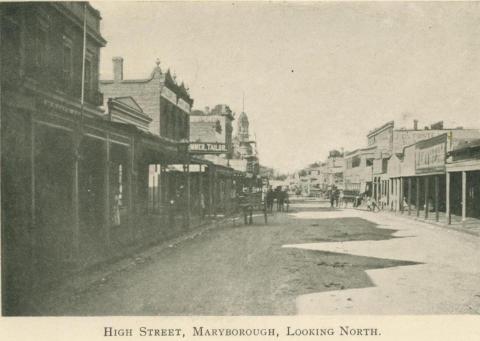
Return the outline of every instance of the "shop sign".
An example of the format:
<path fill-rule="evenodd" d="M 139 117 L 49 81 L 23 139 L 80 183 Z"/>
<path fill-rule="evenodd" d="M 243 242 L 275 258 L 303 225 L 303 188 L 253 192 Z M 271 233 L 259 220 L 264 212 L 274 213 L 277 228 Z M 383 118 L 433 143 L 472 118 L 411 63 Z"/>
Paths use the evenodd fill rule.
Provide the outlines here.
<path fill-rule="evenodd" d="M 428 140 L 417 143 L 415 153 L 415 170 L 416 174 L 423 174 L 439 172 L 444 172 L 445 170 L 446 144 L 447 140 L 446 139 L 447 135 L 445 134 Z"/>
<path fill-rule="evenodd" d="M 43 99 L 40 103 L 40 105 L 44 107 L 55 111 L 56 112 L 64 114 L 75 115 L 79 115 L 80 113 L 78 109 L 75 109 L 63 104 L 57 102 L 51 101 L 47 99 Z"/>
<path fill-rule="evenodd" d="M 180 98 L 178 101 L 178 106 L 185 111 L 185 112 L 190 113 L 190 105 L 184 100 Z"/>
<path fill-rule="evenodd" d="M 195 142 L 197 143 L 190 143 L 189 147 L 189 151 L 194 154 L 222 154 L 227 152 L 225 143 L 201 143 Z"/>
<path fill-rule="evenodd" d="M 175 93 L 171 90 L 164 86 L 161 92 L 161 96 L 163 97 L 172 103 L 176 105 L 177 103 L 177 97 Z"/>

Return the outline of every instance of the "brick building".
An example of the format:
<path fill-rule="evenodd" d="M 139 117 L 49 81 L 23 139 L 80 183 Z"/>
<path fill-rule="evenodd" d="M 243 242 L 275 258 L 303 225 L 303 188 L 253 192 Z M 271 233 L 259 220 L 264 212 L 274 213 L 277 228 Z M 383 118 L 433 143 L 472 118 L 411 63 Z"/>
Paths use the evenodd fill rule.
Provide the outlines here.
<path fill-rule="evenodd" d="M 179 85 L 171 74 L 170 69 L 163 73 L 158 60 L 149 77 L 144 79 L 123 79 L 123 58 L 116 56 L 113 60 L 113 64 L 114 80 L 100 80 L 100 89 L 104 94 L 105 100 L 118 97 L 131 96 L 152 120 L 149 128 L 152 133 L 176 141 L 188 141 L 189 137 L 189 115 L 193 104 L 193 100 L 190 96 L 187 89 L 183 83 Z"/>

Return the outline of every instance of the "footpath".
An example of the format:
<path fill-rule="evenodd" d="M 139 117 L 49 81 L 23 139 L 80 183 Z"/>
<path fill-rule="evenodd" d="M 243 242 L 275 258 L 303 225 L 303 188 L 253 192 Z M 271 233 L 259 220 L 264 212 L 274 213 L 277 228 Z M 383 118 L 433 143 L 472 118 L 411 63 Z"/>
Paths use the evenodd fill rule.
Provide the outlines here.
<path fill-rule="evenodd" d="M 387 216 L 393 216 L 407 220 L 429 224 L 469 234 L 476 236 L 480 236 L 480 219 L 473 218 L 469 218 L 463 223 L 460 216 L 451 215 L 451 224 L 447 224 L 446 214 L 443 212 L 439 212 L 439 218 L 437 222 L 435 212 L 429 212 L 428 217 L 426 219 L 424 210 L 420 210 L 418 217 L 415 209 L 413 207 L 409 214 L 407 208 L 403 212 L 393 211 L 387 208 L 374 213 Z M 365 205 L 361 205 L 355 209 L 362 211 L 368 211 Z"/>
<path fill-rule="evenodd" d="M 31 304 L 32 315 L 42 315 L 42 307 L 47 308 L 50 304 L 54 304 L 60 300 L 67 301 L 91 288 L 102 284 L 108 281 L 108 278 L 117 273 L 127 271 L 154 258 L 154 256 L 165 249 L 174 247 L 187 240 L 195 238 L 209 231 L 218 227 L 230 224 L 234 225 L 239 223 L 239 218 L 234 215 L 227 217 L 222 216 L 208 220 L 204 223 L 184 232 L 181 235 L 152 246 L 148 246 L 120 259 L 116 259 L 98 264 L 74 274 L 68 278 L 64 279 L 53 285 L 35 300 Z"/>

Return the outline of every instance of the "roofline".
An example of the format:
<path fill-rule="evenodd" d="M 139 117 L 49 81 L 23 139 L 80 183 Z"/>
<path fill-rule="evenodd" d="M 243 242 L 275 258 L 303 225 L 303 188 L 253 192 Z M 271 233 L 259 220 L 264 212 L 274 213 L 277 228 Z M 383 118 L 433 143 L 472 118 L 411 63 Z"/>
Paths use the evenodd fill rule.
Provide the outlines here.
<path fill-rule="evenodd" d="M 363 151 L 367 151 L 375 149 L 377 149 L 377 146 L 373 146 L 371 147 L 359 148 L 354 150 L 350 152 L 346 152 L 344 157 L 349 156 L 355 153 Z"/>
<path fill-rule="evenodd" d="M 367 137 L 369 137 L 374 134 L 380 132 L 380 131 L 385 129 L 389 127 L 390 125 L 393 129 L 394 125 L 394 120 L 390 121 L 377 128 L 375 128 L 369 132 L 367 133 Z"/>

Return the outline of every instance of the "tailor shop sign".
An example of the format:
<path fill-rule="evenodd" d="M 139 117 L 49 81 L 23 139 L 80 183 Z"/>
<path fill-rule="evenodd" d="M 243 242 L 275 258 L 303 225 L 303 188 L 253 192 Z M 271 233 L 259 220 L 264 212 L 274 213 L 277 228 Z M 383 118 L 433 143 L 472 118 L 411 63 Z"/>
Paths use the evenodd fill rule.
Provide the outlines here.
<path fill-rule="evenodd" d="M 418 174 L 441 173 L 445 171 L 446 148 L 447 142 L 447 136 L 448 135 L 445 134 L 426 140 L 418 142 L 415 149 L 415 173 Z"/>
<path fill-rule="evenodd" d="M 222 154 L 227 152 L 225 143 L 205 143 L 198 142 L 194 143 L 190 143 L 189 147 L 189 151 L 192 153 L 197 154 Z"/>

